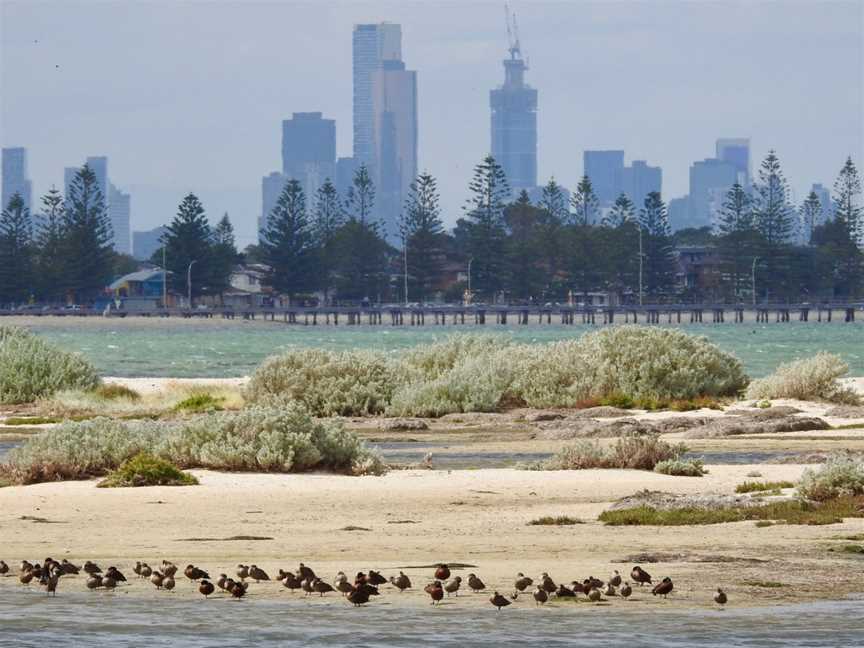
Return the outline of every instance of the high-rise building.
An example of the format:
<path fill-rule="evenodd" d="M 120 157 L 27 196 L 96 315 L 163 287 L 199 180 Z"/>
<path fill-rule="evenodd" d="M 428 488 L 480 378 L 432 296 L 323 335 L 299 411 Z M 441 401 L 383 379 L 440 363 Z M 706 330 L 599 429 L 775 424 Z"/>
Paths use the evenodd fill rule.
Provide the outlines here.
<path fill-rule="evenodd" d="M 131 203 L 131 196 L 109 183 L 108 213 L 113 233 L 113 246 L 116 252 L 123 254 L 131 254 L 130 235 Z"/>
<path fill-rule="evenodd" d="M 723 161 L 735 167 L 737 176 L 736 179 L 741 186 L 747 188 L 750 184 L 751 173 L 750 164 L 750 142 L 749 138 L 721 138 L 716 141 L 716 159 Z"/>
<path fill-rule="evenodd" d="M 669 199 L 667 211 L 670 227 L 673 232 L 689 227 L 689 196 Z"/>
<path fill-rule="evenodd" d="M 722 197 L 739 179 L 740 169 L 732 163 L 713 158 L 709 158 L 702 161 L 696 161 L 691 165 L 689 173 L 689 208 L 688 227 L 698 227 L 711 226 L 716 219 L 716 212 L 718 204 L 722 204 Z"/>
<path fill-rule="evenodd" d="M 289 178 L 298 180 L 303 187 L 307 200 L 311 200 L 319 187 L 328 179 L 335 180 L 336 150 L 336 129 L 334 120 L 322 118 L 322 112 L 294 112 L 291 119 L 282 121 L 282 148 L 283 174 Z"/>
<path fill-rule="evenodd" d="M 337 159 L 336 168 L 336 175 L 334 183 L 338 193 L 343 197 L 352 184 L 354 175 L 359 166 L 355 157 L 341 157 Z"/>
<path fill-rule="evenodd" d="M 491 154 L 503 168 L 514 195 L 524 189 L 529 190 L 537 185 L 537 119 L 538 91 L 525 83 L 524 76 L 527 66 L 521 55 L 519 40 L 517 36 L 510 44 L 508 58 L 502 61 L 505 71 L 504 84 L 490 91 L 491 125 Z"/>
<path fill-rule="evenodd" d="M 822 209 L 822 224 L 833 217 L 833 211 L 834 207 L 830 190 L 819 183 L 814 183 L 811 187 L 811 191 L 817 195 Z"/>
<path fill-rule="evenodd" d="M 266 229 L 269 216 L 275 206 L 282 191 L 290 178 L 283 173 L 274 172 L 262 178 L 262 208 L 261 215 L 258 221 L 259 238 L 260 240 L 262 232 Z"/>
<path fill-rule="evenodd" d="M 2 148 L 2 193 L 2 205 L 0 209 L 5 209 L 14 194 L 20 194 L 26 207 L 32 211 L 32 185 L 27 172 L 27 149 L 22 147 Z"/>
<path fill-rule="evenodd" d="M 162 245 L 161 239 L 168 229 L 164 226 L 160 226 L 151 230 L 143 231 L 135 231 L 132 233 L 133 245 L 133 254 L 136 259 L 141 260 L 149 260 L 153 255 Z"/>
<path fill-rule="evenodd" d="M 407 70 L 402 60 L 401 41 L 401 27 L 395 23 L 355 25 L 353 35 L 354 126 L 354 159 L 357 166 L 365 164 L 376 187 L 376 214 L 383 223 L 385 232 L 392 241 L 396 237 L 398 217 L 409 187 L 417 173 L 417 89 L 416 72 Z"/>
<path fill-rule="evenodd" d="M 621 179 L 621 191 L 629 197 L 638 211 L 643 205 L 648 194 L 652 192 L 662 193 L 662 168 L 649 166 L 646 161 L 636 160 L 629 166 L 623 168 Z"/>
<path fill-rule="evenodd" d="M 601 207 L 612 205 L 623 190 L 624 160 L 624 150 L 585 150 L 583 154 L 583 175 L 588 176 L 592 184 L 593 191 L 597 197 Z"/>

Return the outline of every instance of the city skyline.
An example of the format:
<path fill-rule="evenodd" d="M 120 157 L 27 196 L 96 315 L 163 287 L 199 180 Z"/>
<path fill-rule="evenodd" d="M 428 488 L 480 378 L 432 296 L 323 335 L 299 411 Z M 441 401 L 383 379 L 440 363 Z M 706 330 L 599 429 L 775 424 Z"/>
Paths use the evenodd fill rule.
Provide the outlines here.
<path fill-rule="evenodd" d="M 263 175 L 280 167 L 279 124 L 293 113 L 319 111 L 336 122 L 337 157 L 350 156 L 352 149 L 351 32 L 353 25 L 383 20 L 401 24 L 402 36 L 419 79 L 419 168 L 438 176 L 447 226 L 460 216 L 472 167 L 490 150 L 488 91 L 500 84 L 502 54 L 508 46 L 500 4 L 441 5 L 439 12 L 387 3 L 357 3 L 324 10 L 307 5 L 257 6 L 243 16 L 265 29 L 267 37 L 239 47 L 239 63 L 216 57 L 211 83 L 230 78 L 246 65 L 267 63 L 270 77 L 280 64 L 272 58 L 272 24 L 288 11 L 305 29 L 281 56 L 290 57 L 302 48 L 315 71 L 296 65 L 281 80 L 291 91 L 250 84 L 255 101 L 223 106 L 208 100 L 214 90 L 193 77 L 190 97 L 167 93 L 192 64 L 211 65 L 200 55 L 183 51 L 168 16 L 200 20 L 207 35 L 218 36 L 234 13 L 232 8 L 171 7 L 159 3 L 142 21 L 142 35 L 157 27 L 168 27 L 165 46 L 178 57 L 176 74 L 157 56 L 151 72 L 135 57 L 108 63 L 108 71 L 84 66 L 93 45 L 77 40 L 71 27 L 56 37 L 57 23 L 66 18 L 73 27 L 97 10 L 89 5 L 31 7 L 12 2 L 3 4 L 3 75 L 16 93 L 2 93 L 3 146 L 26 146 L 34 203 L 53 184 L 60 186 L 63 166 L 95 149 L 108 155 L 134 199 L 133 229 L 144 230 L 169 221 L 185 191 L 196 191 L 214 221 L 228 210 L 242 246 L 254 241 Z M 710 155 L 716 139 L 731 135 L 751 138 L 753 170 L 770 147 L 776 149 L 799 203 L 814 182 L 830 187 L 846 155 L 862 158 L 861 83 L 824 83 L 833 77 L 861 79 L 860 5 L 835 2 L 820 10 L 794 3 L 783 21 L 772 7 L 735 5 L 737 11 L 674 5 L 691 27 L 672 48 L 653 33 L 672 12 L 669 7 L 603 6 L 589 3 L 567 6 L 528 3 L 516 5 L 523 49 L 531 56 L 531 85 L 544 95 L 538 114 L 538 184 L 552 177 L 572 190 L 580 176 L 583 150 L 624 149 L 629 160 L 646 160 L 663 168 L 663 195 L 667 201 L 687 194 L 689 165 Z M 94 83 L 119 67 L 126 70 L 108 99 L 86 111 L 57 100 L 75 97 L 70 81 Z M 731 28 L 735 18 L 738 27 L 727 35 L 742 47 L 701 48 L 695 62 L 679 56 L 689 42 Z M 784 78 L 784 88 L 774 87 L 751 68 L 780 41 L 779 55 L 760 61 Z M 816 77 L 821 91 L 796 112 L 784 109 Z M 795 35 L 809 31 L 823 45 L 802 56 L 794 50 Z M 630 90 L 621 97 L 608 81 L 615 71 Z M 151 100 L 142 101 L 130 77 L 154 92 Z M 102 24 L 117 19 L 115 6 L 101 7 Z M 735 79 L 734 100 L 722 98 L 730 78 Z M 554 43 L 567 47 L 568 57 L 552 56 Z M 622 68 L 625 57 L 638 51 L 639 63 Z M 702 66 L 712 73 L 699 78 L 687 75 Z M 758 47 L 744 37 L 758 31 L 762 42 Z M 205 37 L 201 49 L 213 58 L 211 42 Z M 143 126 L 129 127 L 131 115 L 140 115 Z M 592 85 L 590 94 L 578 80 L 577 71 Z M 45 123 L 55 124 L 49 137 L 43 132 Z M 23 78 L 29 61 L 32 80 Z M 139 17 L 140 6 L 128 9 Z"/>

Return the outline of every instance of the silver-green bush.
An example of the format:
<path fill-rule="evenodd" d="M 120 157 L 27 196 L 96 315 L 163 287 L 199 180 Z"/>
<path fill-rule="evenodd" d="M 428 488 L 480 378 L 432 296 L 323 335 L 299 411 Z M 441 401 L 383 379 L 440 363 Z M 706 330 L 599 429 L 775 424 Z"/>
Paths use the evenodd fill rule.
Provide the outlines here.
<path fill-rule="evenodd" d="M 315 422 L 302 404 L 295 403 L 279 409 L 251 408 L 238 412 L 213 414 L 173 421 L 123 421 L 101 418 L 80 422 L 67 422 L 30 439 L 22 446 L 11 451 L 5 464 L 0 465 L 0 472 L 14 483 L 30 483 L 104 475 L 138 453 L 145 452 L 170 461 L 181 467 L 270 472 L 298 472 L 322 470 L 354 474 L 379 474 L 385 471 L 380 457 L 366 446 L 363 441 L 336 421 Z"/>
<path fill-rule="evenodd" d="M 747 391 L 747 398 L 762 399 L 783 398 L 824 401 L 854 405 L 860 403 L 860 398 L 855 391 L 838 381 L 847 374 L 849 367 L 838 355 L 822 352 L 812 357 L 798 360 L 782 365 L 772 374 L 752 382 Z"/>
<path fill-rule="evenodd" d="M 864 494 L 864 462 L 847 456 L 837 455 L 832 457 L 816 471 L 809 469 L 805 470 L 797 486 L 799 494 L 808 499 L 819 501 L 827 501 L 838 497 L 860 495 Z"/>
<path fill-rule="evenodd" d="M 0 326 L 0 403 L 5 404 L 27 403 L 52 394 L 63 389 L 93 389 L 99 385 L 99 377 L 94 367 L 86 360 L 75 354 L 64 351 L 24 329 L 16 327 Z"/>
<path fill-rule="evenodd" d="M 672 476 L 690 476 L 697 477 L 705 474 L 704 463 L 699 459 L 686 459 L 677 458 L 660 461 L 654 467 L 654 472 Z"/>

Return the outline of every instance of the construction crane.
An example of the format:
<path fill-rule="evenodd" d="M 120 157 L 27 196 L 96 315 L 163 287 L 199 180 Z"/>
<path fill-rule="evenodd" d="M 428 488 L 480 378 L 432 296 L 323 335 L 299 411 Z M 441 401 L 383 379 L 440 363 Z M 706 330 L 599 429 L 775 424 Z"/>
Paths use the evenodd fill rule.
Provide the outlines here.
<path fill-rule="evenodd" d="M 513 60 L 521 58 L 521 52 L 519 39 L 518 26 L 515 13 L 510 10 L 509 5 L 505 2 L 505 19 L 508 41 L 508 49 Z"/>

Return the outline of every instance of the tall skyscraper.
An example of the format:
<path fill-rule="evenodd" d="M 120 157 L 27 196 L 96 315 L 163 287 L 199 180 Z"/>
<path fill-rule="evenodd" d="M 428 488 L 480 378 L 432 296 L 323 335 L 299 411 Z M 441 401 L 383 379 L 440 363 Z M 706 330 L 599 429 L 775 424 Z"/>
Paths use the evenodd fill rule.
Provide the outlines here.
<path fill-rule="evenodd" d="M 622 173 L 621 192 L 625 193 L 634 204 L 637 210 L 641 209 L 648 194 L 652 192 L 662 193 L 662 168 L 649 166 L 646 161 L 634 160 L 629 167 L 624 167 Z"/>
<path fill-rule="evenodd" d="M 714 225 L 717 209 L 722 203 L 724 194 L 739 180 L 741 172 L 738 166 L 719 159 L 709 158 L 702 161 L 696 161 L 690 166 L 689 176 L 688 227 L 701 227 Z"/>
<path fill-rule="evenodd" d="M 393 241 L 397 235 L 397 220 L 409 187 L 417 173 L 417 87 L 416 72 L 405 69 L 401 48 L 401 27 L 395 24 L 381 23 L 355 25 L 353 35 L 354 109 L 354 159 L 356 165 L 366 164 L 376 188 L 376 215 L 384 224 L 387 237 Z"/>
<path fill-rule="evenodd" d="M 334 181 L 335 186 L 340 195 L 344 196 L 345 193 L 352 184 L 354 175 L 359 165 L 355 157 L 341 157 L 337 159 L 336 168 L 336 177 Z"/>
<path fill-rule="evenodd" d="M 317 189 L 328 179 L 335 180 L 336 150 L 336 129 L 334 120 L 322 118 L 322 113 L 318 112 L 293 113 L 292 119 L 282 121 L 282 148 L 283 174 L 289 178 L 298 180 L 302 185 L 308 201 L 312 200 Z"/>
<path fill-rule="evenodd" d="M 20 194 L 26 207 L 32 211 L 32 185 L 27 172 L 27 148 L 19 147 L 2 148 L 2 193 L 2 205 L 0 209 L 5 209 L 14 194 Z"/>
<path fill-rule="evenodd" d="M 833 217 L 833 203 L 830 190 L 819 183 L 813 183 L 810 190 L 817 195 L 822 209 L 822 224 Z"/>
<path fill-rule="evenodd" d="M 589 177 L 601 207 L 612 205 L 623 190 L 624 150 L 585 150 L 583 154 L 583 174 Z"/>
<path fill-rule="evenodd" d="M 746 188 L 750 185 L 751 172 L 750 165 L 750 142 L 749 138 L 721 138 L 716 141 L 716 159 L 723 161 L 735 167 L 737 175 L 737 182 Z"/>
<path fill-rule="evenodd" d="M 124 254 L 131 254 L 130 230 L 131 208 L 131 196 L 109 183 L 108 214 L 111 222 L 113 234 L 113 245 L 116 252 Z"/>
<path fill-rule="evenodd" d="M 161 238 L 168 229 L 164 226 L 160 226 L 151 230 L 143 231 L 136 231 L 132 233 L 133 241 L 133 253 L 135 258 L 141 260 L 149 260 L 153 255 L 162 245 Z"/>
<path fill-rule="evenodd" d="M 259 239 L 261 238 L 261 233 L 266 229 L 269 216 L 275 206 L 282 191 L 290 178 L 283 173 L 274 172 L 262 178 L 262 211 L 258 221 Z"/>
<path fill-rule="evenodd" d="M 537 185 L 537 119 L 538 91 L 525 83 L 524 76 L 527 66 L 526 62 L 522 59 L 518 35 L 510 36 L 509 57 L 502 62 L 505 70 L 504 84 L 490 91 L 491 123 L 491 153 L 504 170 L 514 195 L 524 189 L 529 190 Z"/>

